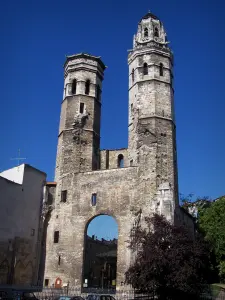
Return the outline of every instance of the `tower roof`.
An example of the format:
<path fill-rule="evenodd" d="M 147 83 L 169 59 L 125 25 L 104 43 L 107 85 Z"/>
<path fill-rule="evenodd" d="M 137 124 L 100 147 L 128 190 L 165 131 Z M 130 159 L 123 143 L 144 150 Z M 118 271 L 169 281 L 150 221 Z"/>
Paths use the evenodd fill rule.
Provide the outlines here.
<path fill-rule="evenodd" d="M 76 58 L 82 58 L 91 59 L 96 61 L 100 64 L 103 69 L 103 71 L 106 67 L 104 63 L 102 61 L 100 56 L 94 56 L 90 54 L 86 53 L 77 53 L 79 54 L 69 55 L 71 56 L 66 56 L 66 62 L 64 64 L 64 68 L 66 64 L 69 60 L 72 60 Z"/>
<path fill-rule="evenodd" d="M 159 20 L 160 19 L 149 11 L 147 14 L 142 17 L 139 23 L 144 19 L 152 18 L 153 19 Z"/>

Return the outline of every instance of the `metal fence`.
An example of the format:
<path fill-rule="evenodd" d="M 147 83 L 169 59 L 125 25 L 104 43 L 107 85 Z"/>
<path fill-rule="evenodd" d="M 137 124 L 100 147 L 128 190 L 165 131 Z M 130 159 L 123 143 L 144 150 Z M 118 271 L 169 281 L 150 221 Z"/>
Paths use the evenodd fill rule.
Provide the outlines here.
<path fill-rule="evenodd" d="M 36 297 L 40 300 L 57 300 L 59 296 L 77 296 L 81 297 L 85 300 L 89 294 L 93 294 L 110 295 L 116 300 L 149 300 L 158 299 L 158 297 L 153 295 L 139 294 L 135 293 L 134 290 L 125 290 L 105 289 L 104 290 L 91 288 L 80 290 L 80 288 L 69 286 L 71 287 L 55 288 L 43 288 L 41 292 L 35 292 Z M 211 290 L 209 287 L 208 291 L 201 295 L 198 299 L 203 300 L 225 300 L 225 289 Z M 185 297 L 176 295 L 173 299 L 180 300 L 187 299 L 194 300 L 193 297 Z M 104 300 L 113 300 L 108 298 Z"/>

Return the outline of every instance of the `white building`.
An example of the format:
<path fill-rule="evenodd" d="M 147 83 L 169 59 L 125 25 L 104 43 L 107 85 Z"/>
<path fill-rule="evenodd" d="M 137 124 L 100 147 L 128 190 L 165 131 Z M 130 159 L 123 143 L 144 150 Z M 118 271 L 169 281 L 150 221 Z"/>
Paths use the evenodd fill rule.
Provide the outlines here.
<path fill-rule="evenodd" d="M 37 285 L 38 277 L 41 245 L 42 227 L 42 218 L 43 192 L 46 180 L 46 174 L 43 172 L 27 164 L 23 164 L 0 173 L 0 201 L 1 205 L 0 214 L 0 284 Z"/>

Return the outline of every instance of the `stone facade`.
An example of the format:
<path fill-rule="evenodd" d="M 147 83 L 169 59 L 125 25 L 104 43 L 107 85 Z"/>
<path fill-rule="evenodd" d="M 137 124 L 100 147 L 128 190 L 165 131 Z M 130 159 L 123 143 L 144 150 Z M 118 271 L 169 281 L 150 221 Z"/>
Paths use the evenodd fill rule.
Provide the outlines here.
<path fill-rule="evenodd" d="M 130 251 L 127 246 L 131 229 L 146 216 L 150 215 L 155 212 L 164 214 L 169 220 L 174 221 L 176 216 L 182 214 L 179 209 L 178 197 L 176 141 L 174 107 L 173 74 L 173 56 L 168 44 L 164 28 L 160 20 L 153 14 L 149 13 L 140 20 L 137 33 L 134 37 L 133 49 L 129 51 L 128 59 L 129 71 L 129 140 L 127 149 L 109 150 L 100 150 L 101 92 L 105 66 L 100 58 L 83 53 L 67 57 L 65 67 L 64 95 L 62 104 L 60 121 L 55 176 L 56 185 L 54 208 L 49 222 L 46 246 L 47 251 L 45 277 L 52 285 L 59 277 L 63 284 L 68 283 L 74 286 L 83 286 L 84 280 L 83 270 L 85 238 L 88 224 L 94 217 L 104 214 L 112 216 L 116 219 L 118 226 L 117 275 L 117 289 L 124 283 L 124 274 L 130 264 L 132 258 Z M 61 263 L 57 265 L 59 255 Z M 53 239 L 57 234 L 59 239 Z"/>

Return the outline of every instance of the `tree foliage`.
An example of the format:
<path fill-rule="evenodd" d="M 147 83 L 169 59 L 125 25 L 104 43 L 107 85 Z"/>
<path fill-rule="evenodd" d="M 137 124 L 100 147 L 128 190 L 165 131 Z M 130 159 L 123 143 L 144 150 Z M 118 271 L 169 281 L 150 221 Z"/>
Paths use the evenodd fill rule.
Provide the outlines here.
<path fill-rule="evenodd" d="M 211 251 L 214 251 L 216 258 L 219 274 L 222 281 L 225 281 L 225 197 L 222 197 L 216 201 L 212 202 L 212 204 L 207 208 L 203 210 L 199 210 L 198 222 L 200 230 L 204 235 L 206 240 L 210 243 L 211 247 Z"/>
<path fill-rule="evenodd" d="M 155 293 L 160 298 L 164 299 L 176 297 L 180 293 L 196 295 L 200 292 L 203 284 L 207 282 L 208 268 L 208 248 L 205 242 L 196 236 L 195 240 L 183 227 L 174 225 L 169 222 L 162 216 L 155 214 L 153 217 L 145 219 L 144 227 L 138 226 L 135 230 L 131 232 L 131 241 L 129 246 L 132 250 L 134 254 L 134 262 L 129 268 L 126 273 L 126 282 L 131 285 L 140 292 Z"/>

